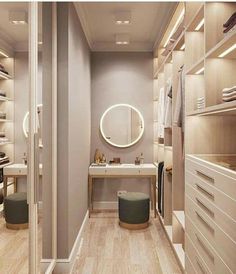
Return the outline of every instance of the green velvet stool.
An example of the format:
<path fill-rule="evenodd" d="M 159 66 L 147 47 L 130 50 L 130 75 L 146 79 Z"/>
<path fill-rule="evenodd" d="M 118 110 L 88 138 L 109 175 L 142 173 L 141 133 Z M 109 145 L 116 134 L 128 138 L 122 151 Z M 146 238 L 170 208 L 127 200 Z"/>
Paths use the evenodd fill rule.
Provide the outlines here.
<path fill-rule="evenodd" d="M 135 192 L 128 192 L 118 196 L 119 202 L 119 223 L 121 227 L 129 229 L 143 229 L 148 227 L 149 216 L 150 206 L 150 199 L 148 195 L 143 193 Z"/>
<path fill-rule="evenodd" d="M 27 194 L 23 192 L 19 193 L 15 193 L 8 196 L 4 198 L 4 214 L 6 223 L 6 227 L 10 229 L 14 229 L 15 230 L 28 228 L 28 209 L 27 198 Z"/>

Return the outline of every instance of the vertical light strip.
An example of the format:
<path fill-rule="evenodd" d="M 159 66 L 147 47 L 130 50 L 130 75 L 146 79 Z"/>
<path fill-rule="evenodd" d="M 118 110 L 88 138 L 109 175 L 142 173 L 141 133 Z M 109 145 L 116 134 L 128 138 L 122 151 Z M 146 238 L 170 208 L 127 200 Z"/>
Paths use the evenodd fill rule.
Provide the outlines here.
<path fill-rule="evenodd" d="M 38 2 L 30 2 L 28 6 L 29 8 L 29 73 L 29 126 L 28 149 L 28 157 L 27 180 L 27 198 L 29 206 L 29 268 L 28 273 L 35 274 L 38 272 L 38 236 L 37 223 L 38 217 L 36 196 L 35 189 L 36 191 L 35 178 L 35 168 L 40 168 L 35 166 L 35 136 L 37 128 L 36 127 L 36 115 L 37 109 L 36 105 L 37 87 L 38 56 L 37 48 L 38 44 Z"/>

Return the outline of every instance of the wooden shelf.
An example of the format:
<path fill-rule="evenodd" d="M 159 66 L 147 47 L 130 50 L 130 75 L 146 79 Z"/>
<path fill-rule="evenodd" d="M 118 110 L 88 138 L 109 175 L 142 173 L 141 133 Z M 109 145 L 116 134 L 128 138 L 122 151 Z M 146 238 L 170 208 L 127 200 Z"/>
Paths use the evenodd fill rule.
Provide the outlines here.
<path fill-rule="evenodd" d="M 201 59 L 197 61 L 194 65 L 192 65 L 190 69 L 187 69 L 189 70 L 185 73 L 188 75 L 192 75 L 197 73 L 195 72 L 198 72 L 203 66 L 204 68 L 204 57 L 201 58 Z"/>
<path fill-rule="evenodd" d="M 236 30 L 228 34 L 218 43 L 210 50 L 206 53 L 206 58 L 219 58 L 218 56 L 223 52 L 229 48 L 236 43 Z M 235 60 L 235 50 L 228 54 L 224 57 L 222 58 L 234 58 Z"/>
<path fill-rule="evenodd" d="M 173 211 L 173 213 L 175 216 L 177 220 L 185 231 L 185 215 L 184 211 Z"/>
<path fill-rule="evenodd" d="M 165 146 L 165 150 L 172 152 L 172 146 Z"/>
<path fill-rule="evenodd" d="M 13 78 L 9 75 L 0 71 L 0 80 L 6 80 L 11 79 Z"/>
<path fill-rule="evenodd" d="M 12 142 L 8 141 L 10 142 L 0 142 L 0 146 L 9 145 L 9 144 L 13 144 L 13 142 Z"/>
<path fill-rule="evenodd" d="M 164 144 L 159 144 L 157 145 L 161 148 L 164 148 Z"/>
<path fill-rule="evenodd" d="M 198 110 L 191 111 L 187 113 L 187 116 L 195 116 L 212 115 L 218 116 L 229 115 L 236 115 L 236 101 L 231 101 L 233 102 L 227 102 L 220 104 L 212 106 L 211 106 Z"/>
<path fill-rule="evenodd" d="M 0 119 L 0 122 L 4 122 L 2 123 L 7 122 L 12 122 L 12 120 L 4 119 Z"/>
<path fill-rule="evenodd" d="M 4 96 L 0 96 L 0 101 L 14 101 L 12 99 Z"/>
<path fill-rule="evenodd" d="M 201 4 L 201 5 L 195 14 L 192 18 L 192 20 L 191 20 L 186 28 L 187 31 L 195 31 L 195 29 L 200 22 L 204 17 L 204 4 Z"/>
<path fill-rule="evenodd" d="M 173 244 L 175 252 L 180 263 L 182 267 L 182 269 L 185 269 L 185 252 L 184 252 L 182 244 Z"/>
<path fill-rule="evenodd" d="M 172 226 L 170 225 L 165 225 L 164 227 L 166 231 L 168 237 L 171 242 L 172 242 Z"/>

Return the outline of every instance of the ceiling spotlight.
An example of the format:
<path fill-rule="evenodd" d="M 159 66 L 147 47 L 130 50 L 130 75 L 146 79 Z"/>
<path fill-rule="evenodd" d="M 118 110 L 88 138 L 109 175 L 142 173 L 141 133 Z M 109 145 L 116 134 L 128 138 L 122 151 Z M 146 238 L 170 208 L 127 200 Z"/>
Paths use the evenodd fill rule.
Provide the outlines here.
<path fill-rule="evenodd" d="M 119 25 L 127 25 L 131 23 L 131 13 L 126 11 L 122 11 L 124 12 L 116 12 L 115 15 L 115 23 Z"/>
<path fill-rule="evenodd" d="M 116 38 L 115 40 L 117 45 L 128 45 L 130 41 L 129 36 L 128 34 L 118 34 L 117 33 Z"/>
<path fill-rule="evenodd" d="M 12 24 L 19 25 L 23 25 L 28 23 L 27 12 L 25 11 L 9 11 L 9 20 Z"/>

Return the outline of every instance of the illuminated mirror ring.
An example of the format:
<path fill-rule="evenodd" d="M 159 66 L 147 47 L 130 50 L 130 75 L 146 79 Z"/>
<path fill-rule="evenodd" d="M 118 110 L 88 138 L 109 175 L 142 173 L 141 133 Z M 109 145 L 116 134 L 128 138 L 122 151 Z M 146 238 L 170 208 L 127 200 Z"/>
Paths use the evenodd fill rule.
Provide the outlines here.
<path fill-rule="evenodd" d="M 137 143 L 142 138 L 144 131 L 144 120 L 142 115 L 140 111 L 136 108 L 131 105 L 127 104 L 117 104 L 110 106 L 103 114 L 100 120 L 100 131 L 102 136 L 106 142 L 115 147 L 122 148 L 126 148 L 131 146 Z M 127 110 L 131 110 L 131 112 L 137 116 L 136 121 L 138 116 L 138 129 L 137 126 L 137 120 L 136 123 L 136 128 L 135 128 L 137 137 L 130 138 L 130 141 L 124 144 L 117 144 L 119 143 L 113 141 L 111 137 L 112 136 L 107 136 L 107 135 L 104 128 L 105 127 L 105 123 L 108 118 L 108 113 L 114 111 L 115 108 L 120 108 L 124 107 L 129 109 Z M 109 125 L 112 125 L 113 130 L 118 128 L 118 132 L 119 131 L 119 127 L 118 126 L 116 127 L 115 121 L 111 120 Z M 131 122 L 130 127 L 132 127 L 132 123 Z M 126 124 L 128 123 L 127 122 L 123 120 Z M 116 114 L 116 120 L 118 115 L 117 116 Z M 122 122 L 122 120 L 118 122 Z"/>

